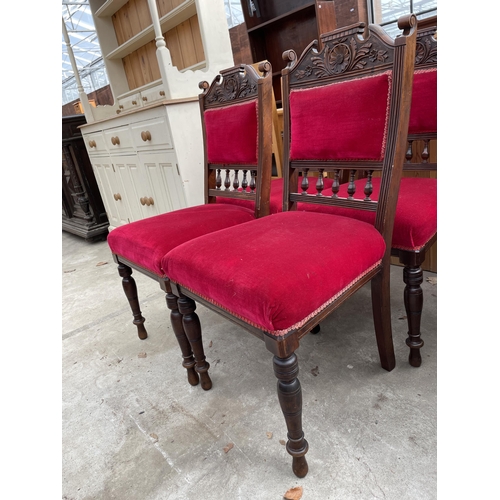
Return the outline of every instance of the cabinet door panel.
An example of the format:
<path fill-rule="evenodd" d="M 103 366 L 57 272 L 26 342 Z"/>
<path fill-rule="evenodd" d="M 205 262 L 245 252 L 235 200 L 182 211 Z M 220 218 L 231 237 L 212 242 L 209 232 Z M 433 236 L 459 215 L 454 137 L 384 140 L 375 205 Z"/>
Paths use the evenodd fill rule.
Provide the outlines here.
<path fill-rule="evenodd" d="M 118 174 L 125 195 L 124 202 L 128 206 L 130 222 L 142 219 L 155 214 L 150 210 L 146 210 L 147 206 L 141 204 L 141 198 L 148 196 L 147 189 L 141 172 L 142 168 L 136 155 L 126 155 L 113 157 L 113 162 L 115 169 Z"/>
<path fill-rule="evenodd" d="M 94 157 L 91 161 L 94 172 L 105 207 L 108 218 L 110 224 L 110 228 L 119 226 L 128 223 L 128 211 L 125 204 L 124 198 L 124 193 L 120 186 L 120 182 L 109 157 Z"/>
<path fill-rule="evenodd" d="M 163 153 L 140 153 L 139 156 L 150 192 L 154 200 L 154 205 L 158 213 L 163 213 L 187 207 L 184 191 L 183 184 L 178 171 L 176 160 L 176 156 L 174 152 L 165 152 Z"/>

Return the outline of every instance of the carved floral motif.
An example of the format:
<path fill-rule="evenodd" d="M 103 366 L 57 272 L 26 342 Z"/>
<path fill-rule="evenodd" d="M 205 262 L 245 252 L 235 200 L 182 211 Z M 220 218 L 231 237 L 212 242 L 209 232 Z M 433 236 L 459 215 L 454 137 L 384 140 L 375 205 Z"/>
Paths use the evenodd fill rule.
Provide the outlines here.
<path fill-rule="evenodd" d="M 257 94 L 257 84 L 250 81 L 248 77 L 241 78 L 236 75 L 230 75 L 225 77 L 220 85 L 216 85 L 213 90 L 207 95 L 206 100 L 210 105 L 216 102 L 222 103 L 250 95 Z"/>
<path fill-rule="evenodd" d="M 430 36 L 424 38 L 417 41 L 416 46 L 416 50 L 415 65 L 421 65 L 429 63 L 437 63 L 437 46 L 434 39 Z"/>
<path fill-rule="evenodd" d="M 316 77 L 320 78 L 343 73 L 350 70 L 363 69 L 366 65 L 368 61 L 372 62 L 383 62 L 388 58 L 387 51 L 374 47 L 372 42 L 365 43 L 359 47 L 354 38 L 347 39 L 347 37 L 335 41 L 334 45 L 326 44 L 323 51 L 317 56 L 311 58 L 310 60 L 314 68 L 309 65 L 303 70 L 296 71 L 296 79 L 301 79 L 310 76 L 314 73 Z"/>

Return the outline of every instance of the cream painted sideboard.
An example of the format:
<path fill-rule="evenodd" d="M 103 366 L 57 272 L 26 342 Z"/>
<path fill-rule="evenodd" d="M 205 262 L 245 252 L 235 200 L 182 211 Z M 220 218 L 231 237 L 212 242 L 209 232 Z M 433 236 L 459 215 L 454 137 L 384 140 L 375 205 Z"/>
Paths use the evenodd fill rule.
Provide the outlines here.
<path fill-rule="evenodd" d="M 80 127 L 110 223 L 110 230 L 121 225 L 165 212 L 203 203 L 203 160 L 202 135 L 198 98 L 187 98 L 162 102 L 120 115 L 112 119 L 98 121 Z"/>
<path fill-rule="evenodd" d="M 219 71 L 233 66 L 233 57 L 223 0 L 89 0 L 90 7 L 114 98 L 114 105 L 91 107 L 78 77 L 80 98 L 88 122 L 81 130 L 110 223 L 109 229 L 158 214 L 203 203 L 203 142 L 198 97 L 201 91 L 198 85 L 201 81 L 212 81 Z"/>

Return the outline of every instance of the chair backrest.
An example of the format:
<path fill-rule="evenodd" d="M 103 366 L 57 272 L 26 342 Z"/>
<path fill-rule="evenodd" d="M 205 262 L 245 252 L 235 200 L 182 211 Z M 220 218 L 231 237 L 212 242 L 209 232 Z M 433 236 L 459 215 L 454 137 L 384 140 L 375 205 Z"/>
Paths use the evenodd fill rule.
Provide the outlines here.
<path fill-rule="evenodd" d="M 250 65 L 242 65 L 221 71 L 211 84 L 202 81 L 199 87 L 203 90 L 199 98 L 202 120 L 205 160 L 205 203 L 215 203 L 217 197 L 250 200 L 255 203 L 255 217 L 269 215 L 269 203 L 272 160 L 272 75 L 270 62 L 265 61 L 258 66 L 262 76 Z"/>
<path fill-rule="evenodd" d="M 417 32 L 415 66 L 412 101 L 410 116 L 408 138 L 408 146 L 406 158 L 405 170 L 437 170 L 437 162 L 431 161 L 431 149 L 435 144 L 437 137 L 437 38 L 436 27 L 430 27 Z"/>
<path fill-rule="evenodd" d="M 359 23 L 322 35 L 323 48 L 318 53 L 316 41 L 312 42 L 298 59 L 294 51 L 287 51 L 282 55 L 289 65 L 282 71 L 284 128 L 284 153 L 285 161 L 283 210 L 295 210 L 298 202 L 308 202 L 323 205 L 334 205 L 376 211 L 375 227 L 380 231 L 390 249 L 395 209 L 406 150 L 416 42 L 416 19 L 413 14 L 400 19 L 398 25 L 405 32 L 393 40 L 378 26 L 370 25 L 364 38 L 364 23 Z M 368 172 L 364 201 L 354 199 L 354 181 L 358 170 Z M 371 199 L 371 176 L 376 169 L 382 171 L 381 187 L 378 202 Z M 343 198 L 338 195 L 340 171 L 347 168 L 350 173 L 348 196 Z M 323 174 L 333 172 L 332 196 L 323 196 Z M 308 193 L 309 175 L 316 171 L 320 175 L 315 179 L 316 193 Z M 301 192 L 297 192 L 299 172 L 303 176 Z"/>

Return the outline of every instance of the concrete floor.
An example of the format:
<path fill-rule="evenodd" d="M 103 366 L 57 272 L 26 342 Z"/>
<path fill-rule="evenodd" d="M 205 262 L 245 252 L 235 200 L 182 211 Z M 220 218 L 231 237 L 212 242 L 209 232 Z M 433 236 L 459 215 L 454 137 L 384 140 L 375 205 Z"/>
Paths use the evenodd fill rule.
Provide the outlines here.
<path fill-rule="evenodd" d="M 149 338 L 139 341 L 117 269 L 106 242 L 90 243 L 63 231 L 62 268 L 63 369 L 62 410 L 62 493 L 65 500 L 253 499 L 280 500 L 291 487 L 302 486 L 304 500 L 344 499 L 427 500 L 437 499 L 436 322 L 437 286 L 434 273 L 424 273 L 423 362 L 418 370 L 409 366 L 405 341 L 407 329 L 403 301 L 402 268 L 392 267 L 392 315 L 397 367 L 389 373 L 380 368 L 373 330 L 369 287 L 365 287 L 321 324 L 321 334 L 305 336 L 298 352 L 303 398 L 303 427 L 310 447 L 308 452 L 309 474 L 300 480 L 291 471 L 291 458 L 285 450 L 286 428 L 278 403 L 271 356 L 261 341 L 200 305 L 198 309 L 214 388 L 207 392 L 189 385 L 181 361 L 180 350 L 171 329 L 163 292 L 155 281 L 134 272 Z M 234 446 L 228 452 L 223 449 L 231 442 Z"/>

